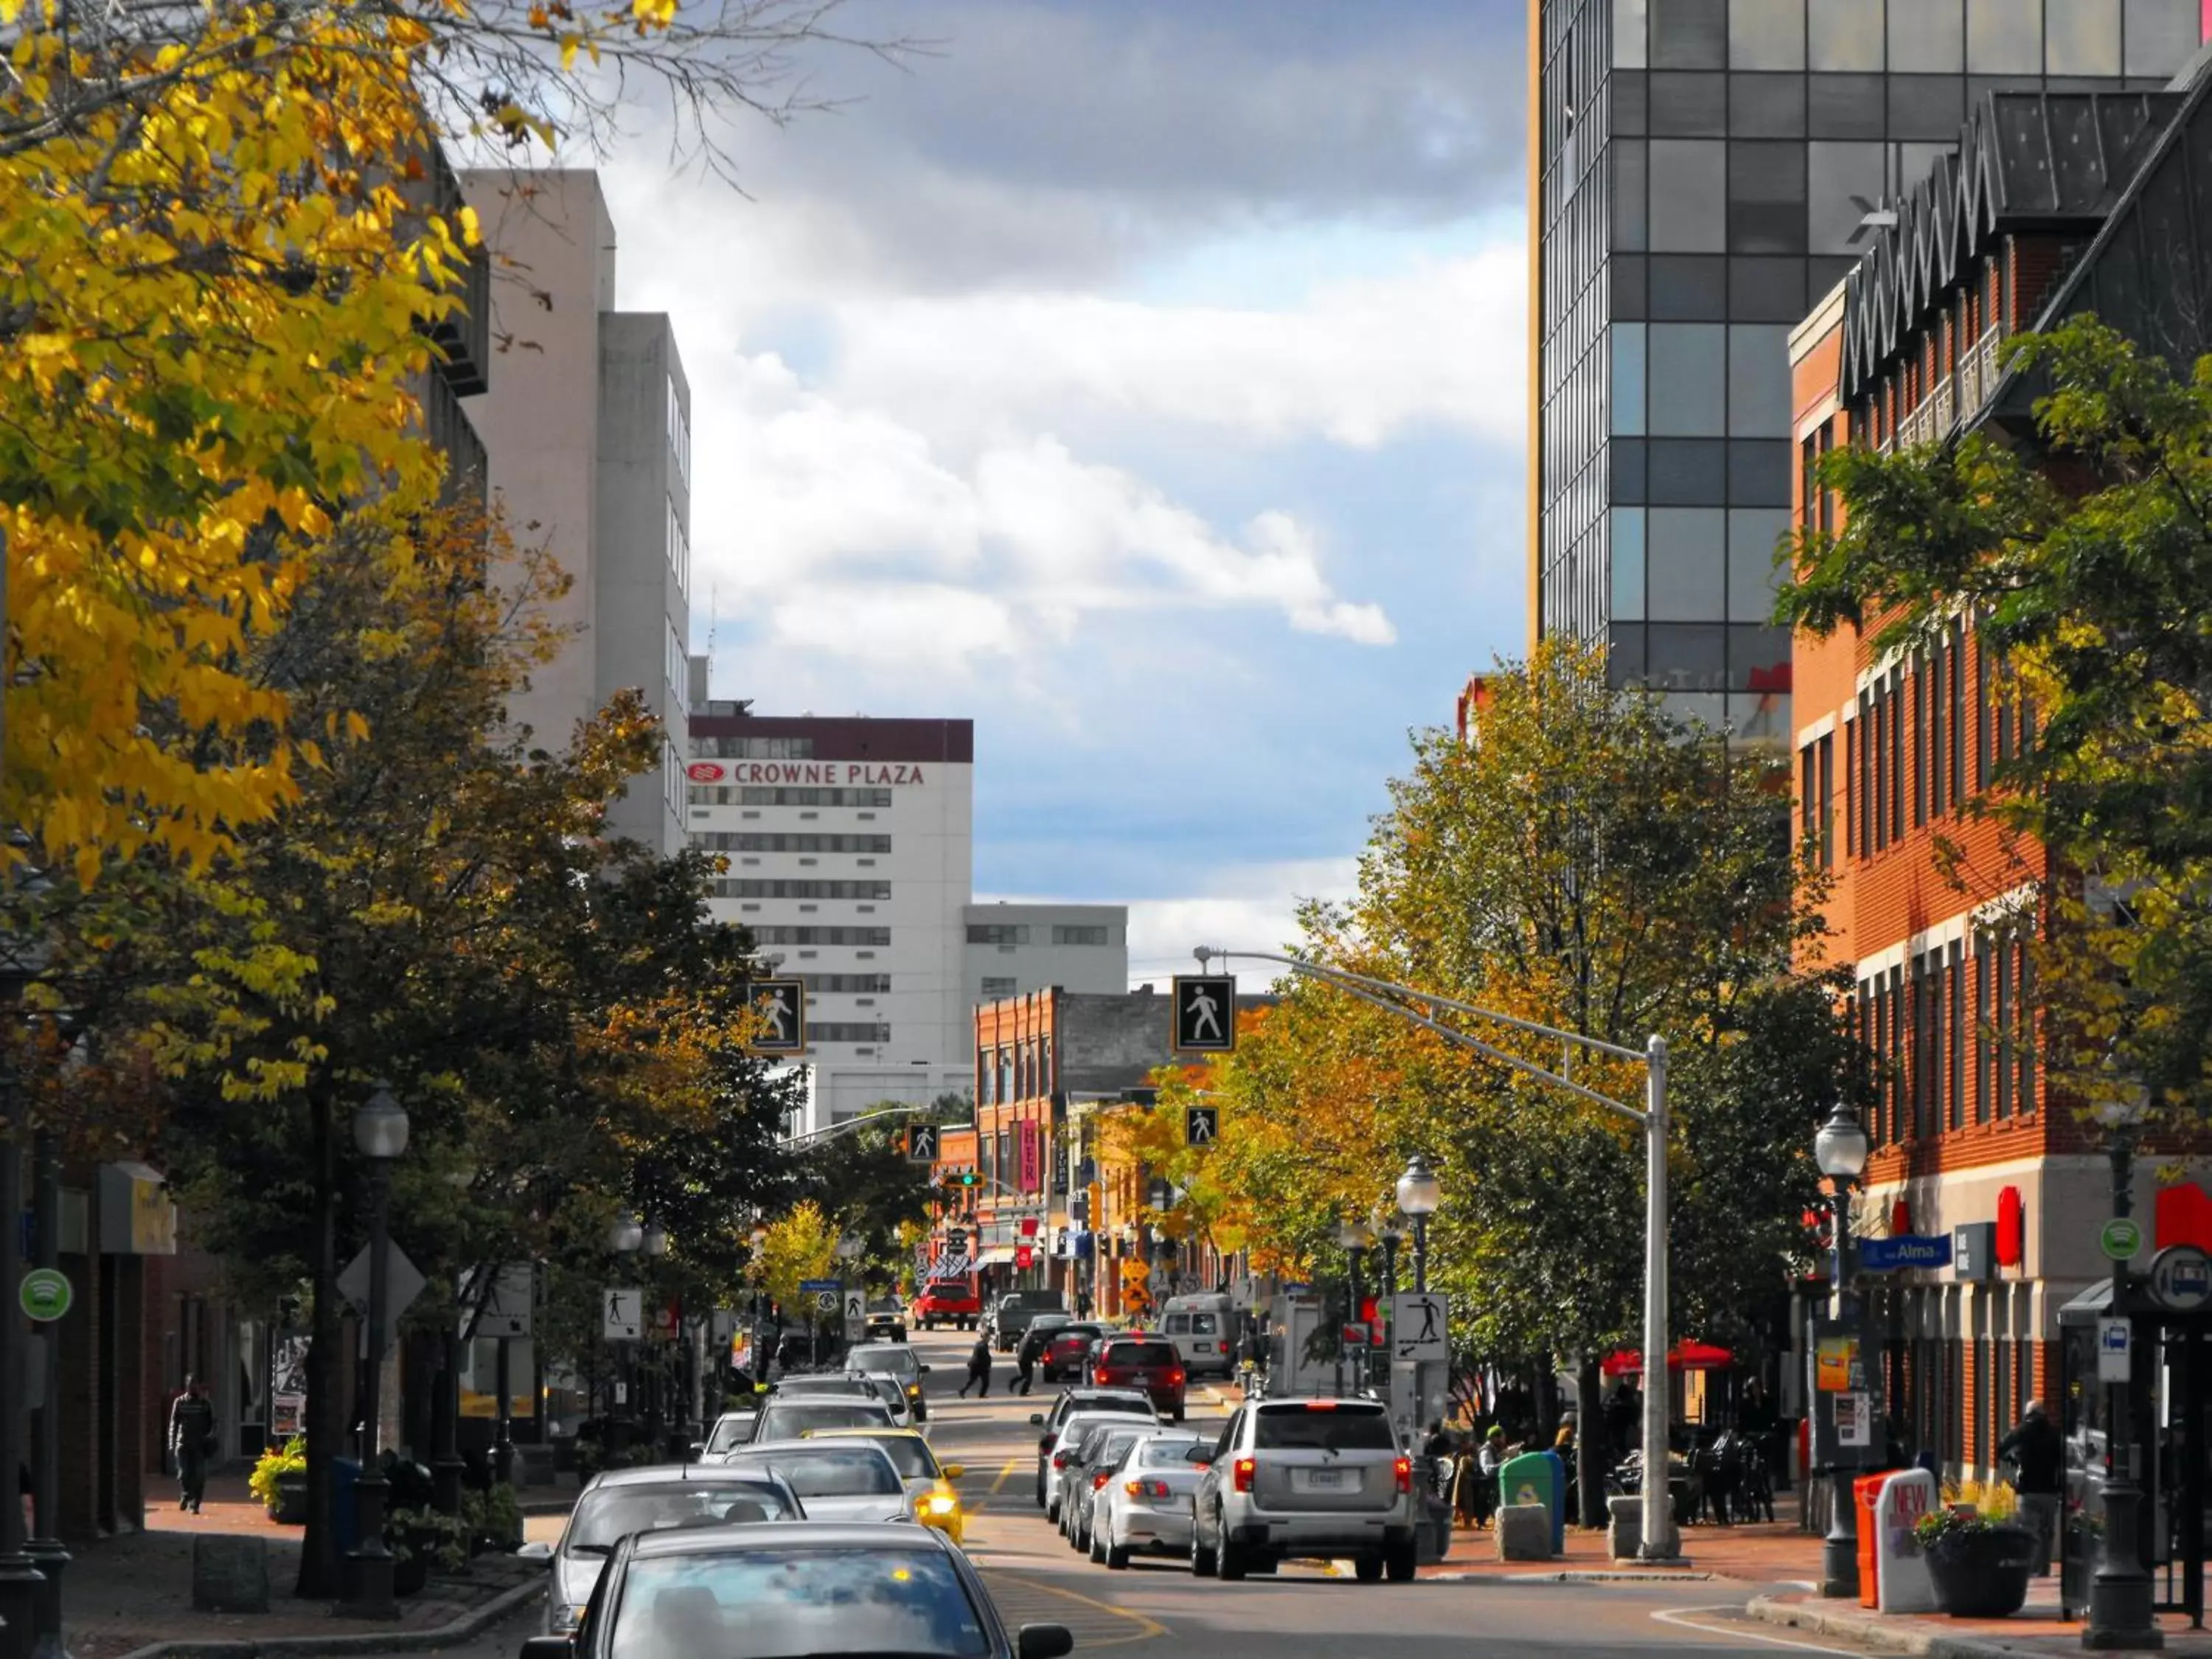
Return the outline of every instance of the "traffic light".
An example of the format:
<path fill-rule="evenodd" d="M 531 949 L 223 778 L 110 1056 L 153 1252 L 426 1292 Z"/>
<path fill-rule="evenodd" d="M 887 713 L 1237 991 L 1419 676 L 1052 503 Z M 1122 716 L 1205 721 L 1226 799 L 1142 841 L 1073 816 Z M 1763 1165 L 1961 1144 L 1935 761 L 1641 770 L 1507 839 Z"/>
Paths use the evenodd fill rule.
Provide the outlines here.
<path fill-rule="evenodd" d="M 971 1188 L 977 1185 L 979 1177 L 976 1171 L 972 1169 L 964 1169 L 959 1172 L 958 1180 L 959 1185 L 964 1188 Z"/>

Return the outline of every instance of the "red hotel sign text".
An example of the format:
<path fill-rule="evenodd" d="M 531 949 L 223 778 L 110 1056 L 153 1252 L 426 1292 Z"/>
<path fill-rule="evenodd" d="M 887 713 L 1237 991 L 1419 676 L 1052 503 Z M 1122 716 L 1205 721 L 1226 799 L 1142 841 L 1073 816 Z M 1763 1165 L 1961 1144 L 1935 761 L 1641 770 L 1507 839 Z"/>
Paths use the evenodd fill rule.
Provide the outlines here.
<path fill-rule="evenodd" d="M 733 762 L 694 761 L 686 767 L 687 777 L 695 783 L 774 784 L 833 786 L 854 785 L 879 786 L 923 785 L 926 781 L 921 766 L 908 763 L 767 762 L 750 761 Z"/>

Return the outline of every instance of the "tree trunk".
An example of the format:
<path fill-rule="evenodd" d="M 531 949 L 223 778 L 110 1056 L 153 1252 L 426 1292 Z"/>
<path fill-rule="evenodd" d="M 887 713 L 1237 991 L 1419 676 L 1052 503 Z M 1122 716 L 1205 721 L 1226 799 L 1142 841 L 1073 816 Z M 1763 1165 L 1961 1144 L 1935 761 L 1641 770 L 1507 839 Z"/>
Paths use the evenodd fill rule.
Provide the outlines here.
<path fill-rule="evenodd" d="M 295 1595 L 301 1598 L 329 1600 L 338 1596 L 341 1586 L 334 1527 L 332 1465 L 343 1432 L 338 1385 L 343 1370 L 336 1260 L 336 1159 L 327 1084 L 319 1076 L 310 1086 L 307 1098 L 314 1165 L 314 1202 L 318 1222 L 313 1255 L 311 1338 L 307 1358 L 306 1411 L 307 1520 Z"/>
<path fill-rule="evenodd" d="M 1532 1395 L 1534 1419 L 1528 1444 L 1530 1451 L 1551 1449 L 1561 1416 L 1555 1362 L 1546 1358 L 1532 1366 Z"/>
<path fill-rule="evenodd" d="M 1586 1352 L 1578 1358 L 1576 1379 L 1577 1404 L 1577 1479 L 1580 1498 L 1581 1524 L 1587 1528 L 1601 1528 L 1608 1523 L 1605 1485 L 1606 1465 L 1610 1455 L 1604 1429 L 1601 1394 L 1602 1382 L 1599 1361 L 1594 1353 Z"/>

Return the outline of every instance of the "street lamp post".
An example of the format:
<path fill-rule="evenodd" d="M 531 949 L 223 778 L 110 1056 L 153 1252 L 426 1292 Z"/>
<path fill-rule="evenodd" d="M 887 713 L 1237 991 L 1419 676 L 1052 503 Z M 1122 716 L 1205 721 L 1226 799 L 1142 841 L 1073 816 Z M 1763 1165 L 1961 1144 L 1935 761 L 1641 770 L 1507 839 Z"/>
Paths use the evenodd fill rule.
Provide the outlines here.
<path fill-rule="evenodd" d="M 1371 1386 L 1372 1334 L 1362 1319 L 1364 1303 L 1361 1270 L 1365 1252 L 1376 1243 L 1375 1233 L 1355 1215 L 1344 1220 L 1339 1228 L 1338 1241 L 1346 1252 L 1350 1270 L 1351 1322 L 1360 1324 L 1364 1343 L 1356 1357 L 1352 1372 L 1353 1391 L 1358 1393 Z"/>
<path fill-rule="evenodd" d="M 769 1358 L 764 1350 L 764 1316 L 762 1276 L 764 1271 L 763 1256 L 769 1230 L 763 1220 L 757 1219 L 750 1230 L 751 1267 L 753 1280 L 751 1310 L 752 1341 L 750 1346 L 752 1376 L 757 1385 L 766 1381 L 769 1367 Z"/>
<path fill-rule="evenodd" d="M 1399 1224 L 1401 1218 L 1394 1210 L 1379 1230 L 1379 1242 L 1382 1261 L 1382 1273 L 1378 1295 L 1386 1308 L 1390 1305 L 1396 1291 L 1398 1257 L 1405 1237 Z M 1377 1347 L 1370 1358 L 1370 1383 L 1387 1396 L 1389 1372 L 1389 1352 L 1388 1347 Z"/>
<path fill-rule="evenodd" d="M 389 1287 L 389 1173 L 392 1164 L 405 1153 L 410 1131 L 408 1115 L 386 1084 L 379 1081 L 369 1098 L 353 1111 L 352 1130 L 356 1148 L 368 1164 L 370 1188 L 370 1274 L 367 1375 L 362 1469 L 356 1486 L 356 1547 L 352 1553 L 354 1612 L 368 1618 L 394 1618 L 394 1560 L 382 1540 L 387 1489 L 380 1465 L 381 1378 L 387 1334 Z"/>
<path fill-rule="evenodd" d="M 650 1319 L 645 1351 L 647 1358 L 640 1383 L 645 1393 L 645 1433 L 649 1458 L 656 1462 L 665 1455 L 663 1396 L 666 1377 L 666 1359 L 659 1345 L 659 1309 L 656 1304 L 649 1313 L 641 1306 L 641 1319 Z M 665 1257 L 671 1243 L 665 1227 L 656 1220 L 647 1222 L 641 1230 L 639 1252 L 648 1262 Z M 652 1289 L 649 1279 L 641 1299 Z"/>
<path fill-rule="evenodd" d="M 1441 1205 L 1440 1183 L 1423 1156 L 1413 1155 L 1396 1184 L 1396 1198 L 1400 1212 L 1412 1219 L 1414 1226 L 1414 1288 L 1417 1292 L 1426 1292 L 1426 1243 L 1428 1219 Z"/>
<path fill-rule="evenodd" d="M 59 1537 L 61 1335 L 58 1323 L 48 1325 L 43 1334 L 43 1381 L 34 1473 L 36 1534 L 25 1545 L 25 1552 L 45 1578 L 37 1597 L 37 1650 L 65 1658 L 61 1595 L 62 1572 L 72 1559 Z M 61 1153 L 58 1133 L 44 1127 L 35 1133 L 33 1154 L 33 1219 L 37 1266 L 48 1269 L 58 1269 Z"/>
<path fill-rule="evenodd" d="M 608 1467 L 618 1467 L 617 1459 L 626 1456 L 629 1449 L 633 1373 L 631 1344 L 617 1339 L 615 1348 L 615 1379 L 612 1387 L 622 1397 L 611 1401 L 605 1426 Z M 606 1241 L 610 1251 L 625 1260 L 639 1253 L 644 1243 L 644 1227 L 634 1212 L 625 1207 L 611 1224 Z"/>
<path fill-rule="evenodd" d="M 1850 1273 L 1850 1193 L 1863 1171 L 1869 1150 L 1867 1134 L 1850 1107 L 1839 1102 L 1815 1136 L 1815 1162 L 1832 1186 L 1832 1281 L 1834 1317 L 1844 1317 Z M 1856 1597 L 1858 1593 L 1856 1522 L 1851 1469 L 1838 1463 L 1830 1466 L 1830 1515 L 1823 1544 L 1822 1596 L 1831 1598 Z M 1646 1387 L 1650 1385 L 1650 1365 L 1646 1362 Z"/>
<path fill-rule="evenodd" d="M 2085 1649 L 2144 1650 L 2163 1648 L 2163 1638 L 2154 1619 L 2154 1584 L 2142 1561 L 2140 1538 L 2142 1495 L 2135 1479 L 2134 1407 L 2132 1382 L 2122 1382 L 2108 1391 L 2107 1452 L 2110 1468 L 2102 1491 L 2103 1521 L 2097 1566 L 2091 1582 L 2082 1643 Z M 2116 1054 L 2107 1054 L 2104 1065 L 2106 1091 L 2092 1109 L 2109 1134 L 2112 1216 L 2124 1218 L 2132 1213 L 2132 1166 L 2136 1145 L 2147 1112 L 2148 1093 L 2138 1081 L 2123 1074 Z M 2109 1317 L 2129 1319 L 2129 1276 L 2125 1260 L 2114 1260 Z"/>

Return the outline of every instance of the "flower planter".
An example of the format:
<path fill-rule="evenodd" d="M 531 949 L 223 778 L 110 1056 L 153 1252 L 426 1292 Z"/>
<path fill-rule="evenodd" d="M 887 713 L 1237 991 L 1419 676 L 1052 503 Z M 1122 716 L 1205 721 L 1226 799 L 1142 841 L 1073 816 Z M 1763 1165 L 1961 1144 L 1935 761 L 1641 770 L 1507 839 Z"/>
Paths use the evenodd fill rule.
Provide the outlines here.
<path fill-rule="evenodd" d="M 432 1565 L 431 1553 L 439 1541 L 434 1534 L 410 1534 L 406 1538 L 407 1555 L 393 1563 L 393 1590 L 396 1596 L 409 1596 L 420 1592 L 428 1583 Z"/>
<path fill-rule="evenodd" d="M 269 1511 L 270 1519 L 277 1524 L 304 1526 L 308 1518 L 307 1483 L 306 1474 L 280 1475 L 276 1480 L 277 1502 Z"/>
<path fill-rule="evenodd" d="M 2037 1540 L 2022 1528 L 1999 1526 L 1950 1535 L 1926 1553 L 1933 1585 L 1942 1611 L 1954 1618 L 2002 1618 L 2017 1613 L 2026 1600 Z"/>

